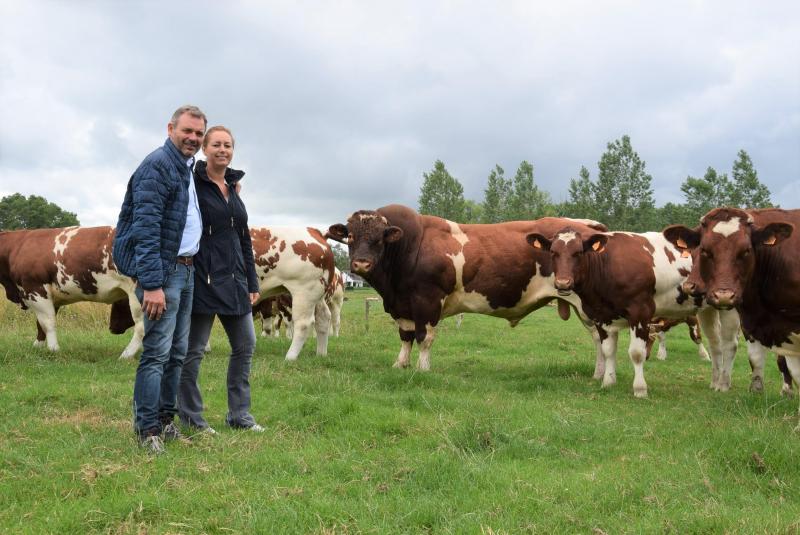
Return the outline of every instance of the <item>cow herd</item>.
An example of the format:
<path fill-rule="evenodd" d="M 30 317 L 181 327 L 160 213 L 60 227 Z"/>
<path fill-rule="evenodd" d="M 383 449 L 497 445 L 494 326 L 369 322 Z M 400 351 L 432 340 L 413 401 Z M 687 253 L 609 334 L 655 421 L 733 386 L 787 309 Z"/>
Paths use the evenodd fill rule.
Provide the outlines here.
<path fill-rule="evenodd" d="M 800 378 L 800 238 L 794 228 L 800 223 L 800 210 L 718 208 L 705 215 L 695 229 L 672 225 L 660 233 L 610 232 L 603 224 L 589 220 L 549 217 L 531 221 L 468 225 L 419 214 L 406 206 L 393 205 L 354 212 L 345 223 L 332 225 L 325 234 L 313 228 L 262 227 L 250 229 L 262 300 L 253 310 L 262 316 L 263 333 L 273 333 L 277 318 L 290 324 L 291 345 L 285 359 L 295 360 L 311 331 L 316 331 L 316 354 L 326 355 L 329 332 L 338 335 L 343 288 L 327 238 L 348 245 L 351 271 L 363 277 L 382 297 L 384 308 L 397 324 L 401 346 L 394 367 L 408 367 L 414 340 L 419 346 L 418 369 L 429 370 L 436 327 L 446 317 L 467 312 L 505 318 L 512 327 L 531 312 L 555 300 L 563 320 L 576 313 L 596 345 L 595 376 L 605 387 L 616 383 L 616 351 L 619 331 L 630 332 L 629 355 L 634 367 L 633 393 L 638 397 L 648 396 L 643 366 L 655 336 L 678 322 L 699 323 L 708 341 L 710 355 L 706 354 L 695 329 L 694 334 L 701 356 L 709 356 L 712 364 L 711 388 L 728 391 L 741 327 L 748 344 L 753 390 L 762 390 L 764 362 L 768 349 L 778 354 L 785 377 L 784 391 Z M 10 300 L 35 313 L 39 332 L 36 343 L 58 350 L 54 319 L 60 306 L 86 300 L 112 304 L 110 329 L 117 334 L 133 326 L 134 335 L 120 357 L 130 358 L 142 347 L 142 312 L 134 293 L 135 282 L 117 272 L 111 255 L 114 228 L 69 228 L 0 232 L 0 280 Z"/>

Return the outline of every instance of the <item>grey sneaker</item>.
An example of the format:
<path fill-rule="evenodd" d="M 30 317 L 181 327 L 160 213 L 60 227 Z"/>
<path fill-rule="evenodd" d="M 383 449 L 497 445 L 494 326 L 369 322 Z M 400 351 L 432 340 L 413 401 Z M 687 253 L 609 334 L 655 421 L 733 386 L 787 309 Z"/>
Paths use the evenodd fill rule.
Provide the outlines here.
<path fill-rule="evenodd" d="M 143 436 L 139 438 L 140 447 L 144 448 L 149 453 L 155 455 L 160 455 L 166 452 L 163 441 L 159 435 L 149 435 L 147 436 Z"/>
<path fill-rule="evenodd" d="M 253 425 L 247 428 L 249 430 L 253 432 L 260 433 L 265 431 L 265 428 L 258 424 L 253 424 Z"/>
<path fill-rule="evenodd" d="M 185 437 L 181 432 L 177 425 L 173 422 L 169 422 L 163 429 L 162 434 L 164 438 L 164 441 L 183 440 Z"/>

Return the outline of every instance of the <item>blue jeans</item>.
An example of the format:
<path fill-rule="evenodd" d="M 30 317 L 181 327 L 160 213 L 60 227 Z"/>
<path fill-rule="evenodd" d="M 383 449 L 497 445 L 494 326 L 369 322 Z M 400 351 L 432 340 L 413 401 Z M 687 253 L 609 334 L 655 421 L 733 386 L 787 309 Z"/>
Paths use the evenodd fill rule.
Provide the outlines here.
<path fill-rule="evenodd" d="M 177 393 L 183 362 L 187 352 L 194 287 L 194 267 L 176 264 L 169 274 L 162 288 L 165 295 L 166 309 L 159 320 L 150 320 L 145 314 L 144 327 L 143 349 L 137 369 L 133 395 L 134 429 L 139 435 L 162 431 L 162 422 L 171 421 L 177 412 Z M 138 284 L 135 291 L 140 303 L 143 301 L 143 289 Z"/>
<path fill-rule="evenodd" d="M 249 378 L 253 353 L 256 345 L 255 331 L 251 312 L 240 316 L 226 315 L 218 315 L 228 337 L 231 349 L 227 375 L 228 411 L 225 422 L 230 426 L 237 428 L 251 428 L 256 422 L 250 411 L 251 400 Z M 179 394 L 179 416 L 182 423 L 198 428 L 205 428 L 210 426 L 203 416 L 203 402 L 198 383 L 200 367 L 216 314 L 192 314 L 188 351 L 181 374 Z"/>

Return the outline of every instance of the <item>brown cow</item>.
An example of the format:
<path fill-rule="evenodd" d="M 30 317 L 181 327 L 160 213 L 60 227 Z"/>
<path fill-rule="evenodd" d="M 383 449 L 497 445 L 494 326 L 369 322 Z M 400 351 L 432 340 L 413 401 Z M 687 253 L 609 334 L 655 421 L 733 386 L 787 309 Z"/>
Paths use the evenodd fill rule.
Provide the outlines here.
<path fill-rule="evenodd" d="M 35 312 L 39 334 L 35 346 L 45 343 L 52 352 L 59 349 L 55 326 L 56 312 L 62 306 L 81 301 L 90 301 L 113 304 L 110 329 L 114 332 L 122 332 L 135 322 L 135 327 L 132 339 L 120 358 L 129 358 L 135 355 L 141 347 L 143 332 L 143 321 L 141 307 L 135 295 L 135 284 L 132 279 L 117 272 L 111 256 L 114 228 L 107 227 L 71 227 L 50 229 L 20 230 L 0 233 L 0 282 L 4 287 L 9 300 Z"/>
<path fill-rule="evenodd" d="M 435 335 L 435 328 L 441 319 L 463 312 L 486 314 L 507 319 L 513 327 L 526 315 L 556 298 L 549 255 L 537 252 L 526 245 L 525 236 L 532 231 L 552 232 L 570 222 L 588 230 L 588 223 L 600 229 L 606 229 L 600 223 L 553 218 L 483 225 L 460 224 L 437 217 L 421 215 L 406 206 L 390 205 L 374 210 L 362 210 L 351 215 L 345 224 L 331 225 L 328 237 L 348 245 L 352 271 L 366 279 L 382 297 L 385 311 L 397 322 L 402 346 L 394 367 L 408 367 L 413 340 L 420 345 L 419 370 L 430 370 L 430 351 Z M 581 305 L 576 298 L 570 304 Z"/>
<path fill-rule="evenodd" d="M 715 208 L 702 217 L 699 227 L 692 229 L 678 225 L 669 227 L 663 231 L 664 236 L 678 248 L 695 254 L 698 258 L 684 286 L 684 291 L 704 297 L 708 303 L 722 310 L 734 308 L 739 311 L 742 321 L 742 328 L 751 346 L 761 352 L 762 368 L 766 348 L 786 357 L 786 364 L 795 382 L 800 381 L 800 236 L 796 229 L 800 222 L 800 210 L 765 209 L 761 210 L 744 210 L 733 208 Z"/>
<path fill-rule="evenodd" d="M 712 356 L 712 389 L 724 391 L 730 389 L 730 374 L 738 343 L 739 320 L 736 312 L 718 312 L 710 307 L 703 308 L 679 289 L 691 269 L 693 261 L 689 255 L 684 256 L 659 233 L 600 232 L 567 226 L 549 236 L 542 233 L 530 233 L 527 238 L 533 249 L 550 252 L 555 274 L 554 284 L 560 295 L 565 296 L 575 292 L 580 298 L 583 311 L 594 323 L 601 337 L 606 364 L 603 386 L 616 383 L 616 333 L 625 327 L 630 330 L 629 356 L 634 366 L 634 396 L 647 397 L 647 385 L 644 377 L 643 366 L 647 353 L 651 321 L 656 317 L 681 319 L 697 314 L 708 337 Z"/>

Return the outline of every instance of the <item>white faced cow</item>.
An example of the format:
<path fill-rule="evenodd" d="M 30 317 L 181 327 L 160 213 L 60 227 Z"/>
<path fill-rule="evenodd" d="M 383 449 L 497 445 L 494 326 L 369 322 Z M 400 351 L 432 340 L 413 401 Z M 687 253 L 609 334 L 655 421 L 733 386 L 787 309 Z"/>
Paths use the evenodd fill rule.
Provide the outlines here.
<path fill-rule="evenodd" d="M 36 345 L 40 345 L 45 341 L 51 352 L 59 349 L 56 333 L 56 313 L 61 306 L 83 301 L 89 301 L 112 304 L 111 332 L 119 333 L 135 322 L 133 337 L 120 358 L 130 358 L 140 350 L 143 333 L 143 317 L 140 304 L 134 292 L 135 284 L 132 279 L 117 272 L 111 256 L 114 228 L 107 227 L 73 227 L 0 232 L 0 283 L 4 286 L 8 299 L 35 313 L 39 334 Z"/>

